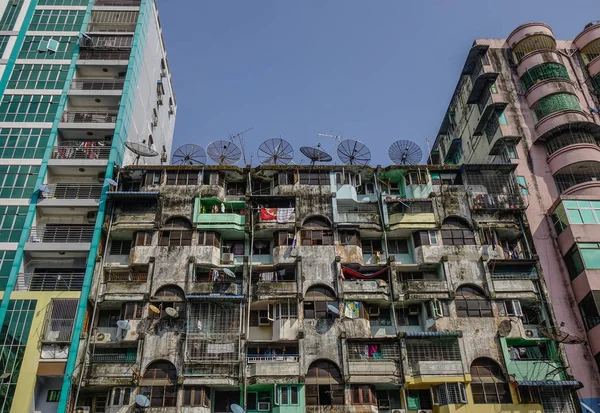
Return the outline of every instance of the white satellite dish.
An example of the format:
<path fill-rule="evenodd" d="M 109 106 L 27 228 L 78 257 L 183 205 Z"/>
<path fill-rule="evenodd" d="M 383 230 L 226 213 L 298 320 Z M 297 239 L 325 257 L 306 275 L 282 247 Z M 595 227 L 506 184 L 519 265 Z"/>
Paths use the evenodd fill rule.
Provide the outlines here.
<path fill-rule="evenodd" d="M 118 186 L 118 184 L 115 180 L 108 178 L 107 179 L 106 177 L 105 182 L 113 186 Z"/>
<path fill-rule="evenodd" d="M 236 404 L 231 404 L 230 407 L 233 413 L 243 413 L 245 412 L 243 408 L 240 405 Z"/>
<path fill-rule="evenodd" d="M 138 406 L 143 407 L 149 407 L 150 405 L 150 401 L 148 397 L 144 395 L 140 394 L 139 394 L 135 396 L 135 402 Z"/>
<path fill-rule="evenodd" d="M 131 325 L 125 320 L 118 320 L 116 323 L 119 328 L 127 331 L 131 329 Z"/>
<path fill-rule="evenodd" d="M 160 314 L 161 310 L 156 306 L 152 304 L 150 304 L 149 307 L 150 311 L 156 314 Z"/>
<path fill-rule="evenodd" d="M 329 304 L 328 303 L 327 307 L 329 311 L 337 315 L 341 314 L 340 313 L 339 309 L 335 305 Z"/>
<path fill-rule="evenodd" d="M 223 268 L 224 273 L 230 277 L 234 278 L 236 277 L 235 273 L 231 270 L 227 268 Z"/>
<path fill-rule="evenodd" d="M 168 307 L 164 310 L 167 315 L 173 318 L 177 318 L 179 316 L 179 312 L 174 308 L 170 307 Z"/>

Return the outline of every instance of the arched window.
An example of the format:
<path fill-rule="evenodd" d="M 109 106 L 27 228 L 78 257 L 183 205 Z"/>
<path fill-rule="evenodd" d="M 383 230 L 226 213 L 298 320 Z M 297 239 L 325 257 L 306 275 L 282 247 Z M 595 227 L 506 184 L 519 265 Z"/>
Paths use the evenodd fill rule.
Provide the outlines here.
<path fill-rule="evenodd" d="M 493 360 L 488 358 L 477 358 L 471 363 L 470 373 L 472 376 L 471 391 L 473 395 L 474 403 L 481 404 L 511 404 L 512 400 L 507 382 L 499 364 Z"/>
<path fill-rule="evenodd" d="M 306 404 L 313 406 L 330 406 L 334 405 L 339 406 L 344 405 L 344 382 L 339 369 L 333 362 L 326 360 L 317 360 L 310 365 L 305 379 L 306 389 Z"/>
<path fill-rule="evenodd" d="M 472 286 L 461 286 L 456 290 L 455 303 L 458 317 L 492 317 L 493 315 L 490 301 L 488 300 L 483 291 L 476 287 Z"/>
<path fill-rule="evenodd" d="M 449 217 L 444 220 L 442 224 L 442 239 L 444 245 L 476 245 L 474 233 L 468 222 L 461 218 L 457 217 Z"/>
<path fill-rule="evenodd" d="M 191 244 L 193 229 L 192 225 L 189 220 L 182 218 L 172 218 L 166 221 L 160 234 L 159 246 L 190 246 Z"/>
<path fill-rule="evenodd" d="M 305 246 L 334 245 L 333 235 L 329 221 L 324 217 L 320 216 L 316 216 L 306 220 L 303 225 L 301 233 L 301 245 Z"/>
<path fill-rule="evenodd" d="M 160 313 L 152 310 L 150 306 L 150 317 L 159 318 L 167 317 L 166 318 L 172 317 L 164 311 L 169 307 L 175 309 L 179 314 L 178 318 L 185 317 L 185 295 L 183 291 L 180 287 L 172 285 L 160 287 L 151 299 L 151 305 L 160 311 Z"/>
<path fill-rule="evenodd" d="M 325 286 L 316 286 L 308 288 L 304 301 L 304 319 L 325 319 L 330 311 L 328 309 L 328 305 L 338 306 L 335 294 L 331 289 Z"/>
<path fill-rule="evenodd" d="M 142 388 L 142 394 L 146 395 L 150 400 L 150 407 L 173 407 L 177 405 L 177 371 L 175 367 L 171 362 L 164 360 L 159 360 L 149 364 L 144 373 L 142 381 L 144 385 Z"/>

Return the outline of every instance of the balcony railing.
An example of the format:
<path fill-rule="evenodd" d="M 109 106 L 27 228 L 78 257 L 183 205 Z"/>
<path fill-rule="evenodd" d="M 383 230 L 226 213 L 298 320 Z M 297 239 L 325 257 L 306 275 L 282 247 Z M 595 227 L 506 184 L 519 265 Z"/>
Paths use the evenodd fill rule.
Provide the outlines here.
<path fill-rule="evenodd" d="M 137 359 L 137 355 L 133 353 L 117 353 L 115 354 L 93 354 L 90 361 L 93 363 L 121 363 L 134 364 Z"/>
<path fill-rule="evenodd" d="M 133 36 L 129 35 L 97 35 L 92 37 L 82 38 L 80 45 L 80 49 L 99 49 L 103 50 L 120 49 L 130 49 L 132 45 Z"/>
<path fill-rule="evenodd" d="M 29 238 L 29 242 L 36 243 L 72 243 L 91 242 L 94 230 L 94 226 L 77 226 L 61 227 L 47 226 L 45 227 L 32 227 Z"/>
<path fill-rule="evenodd" d="M 91 91 L 108 90 L 122 90 L 124 86 L 124 79 L 75 79 L 71 82 L 70 89 L 73 90 L 87 90 Z"/>
<path fill-rule="evenodd" d="M 16 288 L 17 291 L 80 291 L 83 285 L 84 273 L 59 274 L 55 273 L 22 273 L 18 274 Z"/>
<path fill-rule="evenodd" d="M 42 193 L 44 198 L 59 199 L 100 199 L 103 185 L 99 184 L 90 184 L 68 183 L 60 183 L 58 184 L 52 184 L 46 185 L 50 192 L 46 193 Z"/>
<path fill-rule="evenodd" d="M 141 2 L 141 0 L 95 0 L 94 5 L 95 6 L 116 6 L 131 7 L 140 6 Z"/>
<path fill-rule="evenodd" d="M 118 32 L 124 33 L 125 32 L 135 32 L 136 23 L 122 23 L 114 22 L 110 23 L 106 22 L 90 22 L 87 29 L 88 32 L 111 32 L 115 33 Z"/>
<path fill-rule="evenodd" d="M 279 363 L 283 362 L 288 363 L 299 362 L 299 355 L 293 354 L 269 355 L 251 354 L 247 354 L 247 363 Z"/>
<path fill-rule="evenodd" d="M 130 282 L 135 283 L 145 283 L 148 278 L 148 272 L 110 272 L 106 274 L 105 280 L 108 283 Z"/>
<path fill-rule="evenodd" d="M 586 330 L 590 330 L 596 326 L 600 324 L 600 317 L 584 317 L 585 327 L 586 325 Z"/>
<path fill-rule="evenodd" d="M 74 141 L 71 145 L 54 146 L 52 154 L 52 159 L 108 159 L 110 152 L 110 148 L 111 144 L 107 142 L 89 141 L 84 141 L 80 142 Z"/>
<path fill-rule="evenodd" d="M 130 54 L 130 50 L 118 51 L 109 51 L 87 50 L 82 50 L 79 55 L 79 59 L 84 60 L 129 60 Z"/>
<path fill-rule="evenodd" d="M 115 123 L 117 118 L 118 112 L 91 112 L 69 111 L 64 111 L 62 118 L 62 122 L 73 123 Z"/>

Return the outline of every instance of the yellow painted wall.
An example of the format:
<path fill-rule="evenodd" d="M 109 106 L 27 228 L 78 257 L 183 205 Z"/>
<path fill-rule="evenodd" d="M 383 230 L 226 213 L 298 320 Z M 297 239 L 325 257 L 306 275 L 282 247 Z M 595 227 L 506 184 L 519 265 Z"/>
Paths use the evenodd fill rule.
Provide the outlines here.
<path fill-rule="evenodd" d="M 11 407 L 11 413 L 29 413 L 31 403 L 33 402 L 38 366 L 40 359 L 40 339 L 42 334 L 44 322 L 49 305 L 52 298 L 79 298 L 81 292 L 46 292 L 14 291 L 11 295 L 11 300 L 36 300 L 36 307 L 28 339 L 24 357 L 17 383 L 13 404 Z M 59 361 L 66 362 L 66 359 Z M 31 406 L 32 411 L 34 406 Z"/>
<path fill-rule="evenodd" d="M 400 213 L 390 214 L 389 220 L 390 222 L 390 230 L 413 227 L 417 227 L 420 229 L 432 229 L 436 227 L 436 221 L 434 213 L 405 213 L 407 214 Z"/>

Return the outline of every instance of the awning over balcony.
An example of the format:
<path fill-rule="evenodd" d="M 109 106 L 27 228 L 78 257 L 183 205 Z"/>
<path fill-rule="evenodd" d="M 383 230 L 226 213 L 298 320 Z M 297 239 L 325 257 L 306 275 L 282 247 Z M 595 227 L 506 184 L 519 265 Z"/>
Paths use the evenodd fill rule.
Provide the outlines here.
<path fill-rule="evenodd" d="M 518 386 L 529 387 L 567 387 L 577 389 L 583 388 L 583 384 L 581 382 L 574 380 L 569 381 L 521 381 L 517 382 Z"/>
<path fill-rule="evenodd" d="M 424 338 L 445 337 L 462 337 L 463 334 L 462 331 L 442 331 L 440 332 L 405 332 L 400 334 L 407 338 Z"/>

